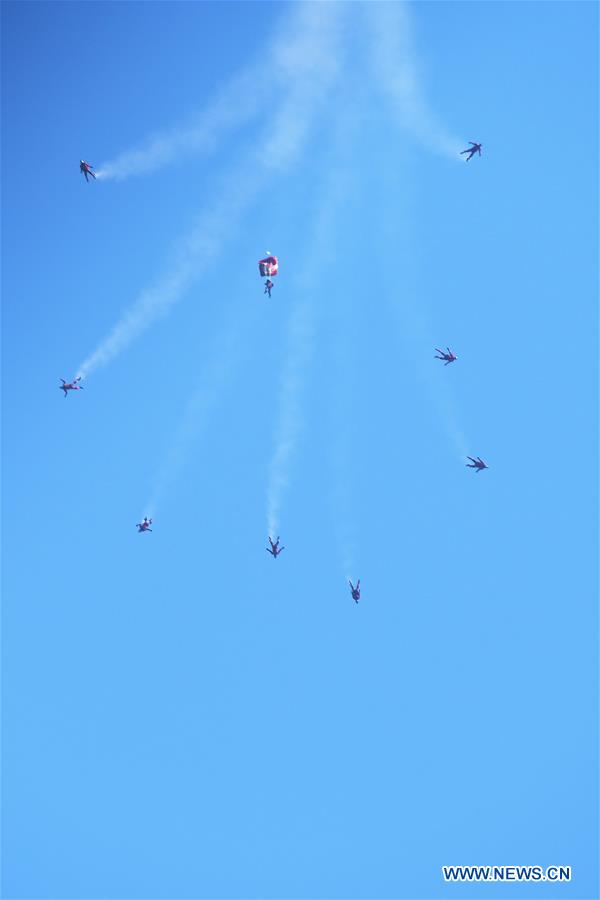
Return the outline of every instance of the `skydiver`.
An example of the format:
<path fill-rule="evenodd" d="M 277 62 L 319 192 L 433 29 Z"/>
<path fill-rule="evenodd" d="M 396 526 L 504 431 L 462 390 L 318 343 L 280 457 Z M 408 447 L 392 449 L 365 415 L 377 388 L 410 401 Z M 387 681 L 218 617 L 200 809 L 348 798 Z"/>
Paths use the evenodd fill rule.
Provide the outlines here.
<path fill-rule="evenodd" d="M 77 383 L 81 381 L 81 375 L 74 380 L 74 381 L 69 383 L 62 379 L 61 380 L 62 384 L 58 388 L 64 391 L 64 397 L 67 398 L 67 392 L 71 390 L 82 390 L 83 386 Z"/>
<path fill-rule="evenodd" d="M 265 288 L 264 293 L 268 293 L 269 298 L 271 298 L 271 291 L 274 286 L 274 284 L 269 278 L 265 283 Z"/>
<path fill-rule="evenodd" d="M 352 597 L 357 604 L 360 600 L 360 578 L 357 582 L 356 586 L 353 586 L 352 582 L 349 579 L 349 583 L 351 591 Z"/>
<path fill-rule="evenodd" d="M 476 152 L 481 156 L 482 143 L 468 142 L 471 146 L 465 150 L 461 151 L 460 155 L 468 154 L 466 161 L 468 162 Z"/>
<path fill-rule="evenodd" d="M 88 175 L 91 175 L 96 180 L 96 176 L 92 170 L 93 166 L 84 160 L 80 160 L 80 169 L 81 173 L 85 175 L 86 181 L 89 181 Z"/>
<path fill-rule="evenodd" d="M 435 359 L 445 360 L 445 366 L 457 359 L 457 356 L 453 354 L 453 353 L 448 346 L 447 350 L 448 352 L 446 353 L 438 348 L 435 348 L 437 352 L 442 355 L 434 357 Z"/>
<path fill-rule="evenodd" d="M 275 542 L 272 541 L 271 537 L 269 537 L 269 542 L 271 546 L 266 548 L 267 552 L 269 552 L 275 559 L 282 552 L 285 547 L 279 547 L 280 538 L 278 536 Z"/>
<path fill-rule="evenodd" d="M 142 533 L 148 531 L 152 532 L 150 525 L 152 524 L 152 520 L 145 517 L 141 523 L 137 523 L 136 526 L 138 529 L 138 533 Z"/>
<path fill-rule="evenodd" d="M 482 470 L 488 468 L 488 466 L 480 457 L 474 458 L 467 456 L 467 458 L 471 460 L 471 463 L 465 465 L 468 467 L 476 469 L 478 474 Z"/>

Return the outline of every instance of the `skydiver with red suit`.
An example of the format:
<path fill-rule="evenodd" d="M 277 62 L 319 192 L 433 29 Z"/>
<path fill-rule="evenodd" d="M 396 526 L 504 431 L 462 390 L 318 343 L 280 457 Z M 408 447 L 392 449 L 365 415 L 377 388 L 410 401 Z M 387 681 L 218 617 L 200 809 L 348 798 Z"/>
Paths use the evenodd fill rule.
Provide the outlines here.
<path fill-rule="evenodd" d="M 84 160 L 80 160 L 80 172 L 85 175 L 86 181 L 89 181 L 88 174 L 95 180 L 96 176 L 92 170 L 93 166 Z"/>
<path fill-rule="evenodd" d="M 267 552 L 268 552 L 272 555 L 275 560 L 278 555 L 282 552 L 285 547 L 279 547 L 280 538 L 278 536 L 275 542 L 269 536 L 269 542 L 271 546 L 266 548 Z"/>
<path fill-rule="evenodd" d="M 445 360 L 445 366 L 453 362 L 458 358 L 453 353 L 448 346 L 447 350 L 448 352 L 446 353 L 438 348 L 435 348 L 440 355 L 435 357 L 436 359 Z"/>
<path fill-rule="evenodd" d="M 73 390 L 82 390 L 83 386 L 78 383 L 81 381 L 81 375 L 74 380 L 74 381 L 69 383 L 62 379 L 61 380 L 62 384 L 58 388 L 64 391 L 64 397 L 67 398 L 67 392 Z"/>

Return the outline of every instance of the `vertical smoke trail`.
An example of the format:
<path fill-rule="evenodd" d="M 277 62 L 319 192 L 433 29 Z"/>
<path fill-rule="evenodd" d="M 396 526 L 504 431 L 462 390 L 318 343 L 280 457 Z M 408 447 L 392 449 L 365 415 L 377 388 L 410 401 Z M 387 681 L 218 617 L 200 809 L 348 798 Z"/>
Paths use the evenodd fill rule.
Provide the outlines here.
<path fill-rule="evenodd" d="M 309 26 L 304 33 L 304 40 L 279 50 L 279 64 L 287 74 L 288 93 L 281 101 L 265 129 L 262 141 L 246 160 L 239 164 L 224 182 L 214 207 L 200 217 L 192 232 L 180 242 L 179 252 L 166 273 L 156 284 L 142 292 L 101 343 L 81 365 L 76 375 L 83 378 L 99 367 L 105 365 L 126 348 L 158 318 L 165 315 L 214 260 L 252 202 L 271 181 L 273 176 L 287 171 L 297 159 L 317 119 L 323 112 L 331 90 L 340 73 L 342 61 L 338 44 L 338 5 L 329 3 L 309 5 L 303 13 Z"/>
<path fill-rule="evenodd" d="M 307 373 L 314 351 L 316 324 L 316 302 L 312 273 L 308 273 L 297 280 L 298 290 L 304 295 L 297 302 L 291 314 L 286 344 L 286 359 L 282 376 L 278 419 L 275 431 L 274 448 L 268 470 L 267 497 L 267 528 L 270 536 L 276 537 L 278 533 L 281 507 L 284 494 L 289 482 L 293 456 L 304 427 L 304 414 L 303 395 Z M 319 258 L 320 264 L 326 266 L 331 253 L 333 225 L 343 196 L 347 193 L 348 174 L 340 159 L 343 151 L 348 145 L 355 122 L 347 114 L 338 119 L 330 156 L 327 183 L 323 192 L 308 252 L 308 258 Z"/>
<path fill-rule="evenodd" d="M 277 537 L 281 504 L 284 492 L 289 482 L 289 472 L 293 454 L 302 431 L 303 421 L 302 395 L 305 377 L 312 355 L 315 330 L 315 317 L 314 304 L 308 293 L 307 298 L 297 302 L 290 319 L 287 342 L 288 350 L 282 382 L 280 397 L 280 415 L 276 433 L 275 446 L 269 469 L 269 476 L 267 494 L 267 526 L 269 535 Z"/>
<path fill-rule="evenodd" d="M 333 527 L 343 576 L 346 581 L 351 580 L 356 581 L 357 536 L 353 505 L 353 475 L 350 463 L 350 449 L 355 436 L 352 429 L 353 417 L 350 387 L 353 375 L 350 362 L 354 358 L 346 322 L 342 321 L 338 328 L 332 355 L 335 373 L 332 383 L 335 388 L 335 395 L 331 395 L 331 426 L 333 434 L 331 441 L 330 455 L 331 469 L 331 487 L 330 498 L 333 516 Z"/>

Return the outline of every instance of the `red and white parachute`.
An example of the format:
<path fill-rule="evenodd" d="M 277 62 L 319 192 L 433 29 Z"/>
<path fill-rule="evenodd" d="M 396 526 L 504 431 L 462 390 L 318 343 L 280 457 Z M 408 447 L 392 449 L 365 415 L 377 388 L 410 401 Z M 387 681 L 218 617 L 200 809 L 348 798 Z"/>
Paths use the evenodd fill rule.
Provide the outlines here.
<path fill-rule="evenodd" d="M 258 262 L 261 277 L 272 277 L 278 275 L 278 257 L 270 255 Z"/>

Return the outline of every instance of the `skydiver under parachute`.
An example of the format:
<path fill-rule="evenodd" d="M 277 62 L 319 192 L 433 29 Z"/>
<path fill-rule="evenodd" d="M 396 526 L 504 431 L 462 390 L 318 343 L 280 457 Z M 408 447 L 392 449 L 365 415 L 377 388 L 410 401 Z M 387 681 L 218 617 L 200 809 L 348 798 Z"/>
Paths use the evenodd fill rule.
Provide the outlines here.
<path fill-rule="evenodd" d="M 271 297 L 271 292 L 274 285 L 271 278 L 276 276 L 278 273 L 278 258 L 271 255 L 267 250 L 268 256 L 258 262 L 260 277 L 266 277 L 265 288 L 264 293 Z"/>

